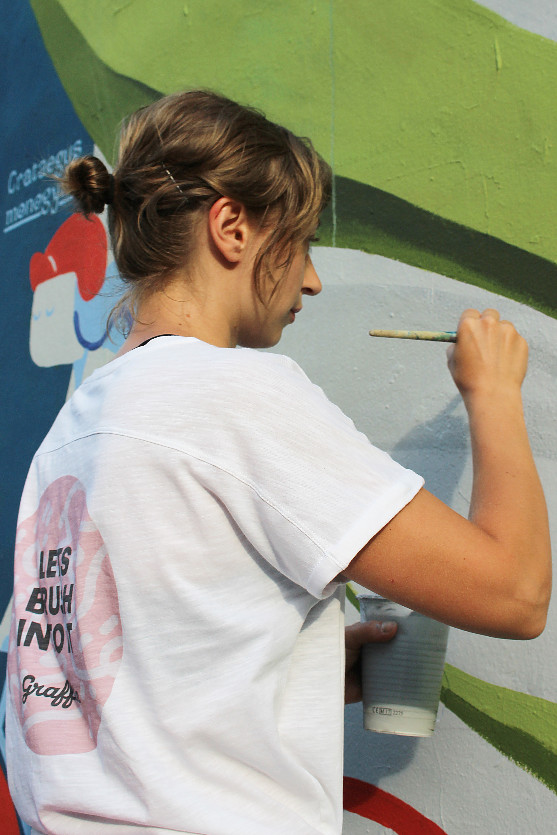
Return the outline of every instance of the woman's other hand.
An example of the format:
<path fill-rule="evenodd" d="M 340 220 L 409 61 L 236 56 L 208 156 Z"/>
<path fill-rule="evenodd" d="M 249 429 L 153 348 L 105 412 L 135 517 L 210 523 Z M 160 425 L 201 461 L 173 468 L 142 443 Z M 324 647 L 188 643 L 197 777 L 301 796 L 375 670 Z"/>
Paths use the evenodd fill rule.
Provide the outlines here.
<path fill-rule="evenodd" d="M 397 626 L 396 622 L 372 620 L 364 623 L 356 623 L 345 628 L 346 663 L 345 674 L 345 705 L 362 701 L 361 668 L 361 649 L 363 645 L 370 643 L 384 643 L 391 640 L 396 634 Z"/>

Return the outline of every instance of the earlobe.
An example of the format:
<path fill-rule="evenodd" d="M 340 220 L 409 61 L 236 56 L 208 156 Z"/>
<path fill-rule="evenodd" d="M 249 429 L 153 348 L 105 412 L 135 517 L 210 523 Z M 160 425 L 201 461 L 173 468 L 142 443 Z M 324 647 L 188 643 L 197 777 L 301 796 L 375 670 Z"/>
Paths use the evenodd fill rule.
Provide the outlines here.
<path fill-rule="evenodd" d="M 211 206 L 208 219 L 209 234 L 213 243 L 226 261 L 232 264 L 240 261 L 246 249 L 249 228 L 245 207 L 239 202 L 226 197 L 221 197 Z"/>

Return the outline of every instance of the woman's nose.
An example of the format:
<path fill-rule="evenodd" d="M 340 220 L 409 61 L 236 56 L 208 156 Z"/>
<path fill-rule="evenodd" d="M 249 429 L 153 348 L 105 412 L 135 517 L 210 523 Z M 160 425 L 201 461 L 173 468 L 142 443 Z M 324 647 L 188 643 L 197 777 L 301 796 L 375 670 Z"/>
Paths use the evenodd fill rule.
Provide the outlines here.
<path fill-rule="evenodd" d="M 316 295 L 322 291 L 322 285 L 314 266 L 310 257 L 308 255 L 302 289 L 302 293 L 309 295 Z"/>

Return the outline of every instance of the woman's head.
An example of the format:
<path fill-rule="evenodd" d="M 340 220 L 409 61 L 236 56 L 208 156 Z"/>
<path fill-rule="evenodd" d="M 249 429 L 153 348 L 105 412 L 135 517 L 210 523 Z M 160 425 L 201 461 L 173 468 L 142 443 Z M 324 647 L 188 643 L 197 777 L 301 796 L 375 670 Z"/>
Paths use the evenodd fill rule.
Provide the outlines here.
<path fill-rule="evenodd" d="M 313 234 L 319 215 L 329 199 L 331 183 L 330 168 L 315 151 L 308 140 L 294 136 L 290 131 L 267 120 L 260 112 L 208 91 L 190 91 L 167 96 L 131 115 L 121 133 L 119 155 L 112 179 L 101 162 L 90 156 L 69 164 L 63 187 L 79 201 L 84 212 L 102 212 L 105 203 L 109 203 L 108 220 L 115 259 L 122 277 L 128 284 L 133 308 L 145 295 L 162 286 L 167 278 L 186 266 L 194 257 L 198 224 L 218 198 L 225 195 L 241 203 L 255 222 L 268 231 L 254 264 L 254 285 L 262 299 L 270 293 L 266 281 L 271 273 L 280 278 L 280 269 L 289 265 L 298 245 Z"/>

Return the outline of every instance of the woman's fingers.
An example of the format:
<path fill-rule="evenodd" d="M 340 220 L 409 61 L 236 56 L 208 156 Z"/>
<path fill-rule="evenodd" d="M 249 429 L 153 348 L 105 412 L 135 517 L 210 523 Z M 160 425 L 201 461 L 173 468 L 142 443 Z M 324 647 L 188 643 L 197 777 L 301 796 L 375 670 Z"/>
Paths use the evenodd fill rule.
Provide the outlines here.
<path fill-rule="evenodd" d="M 345 644 L 347 652 L 352 651 L 359 652 L 362 646 L 367 643 L 384 642 L 390 640 L 395 634 L 397 627 L 396 622 L 390 621 L 385 621 L 371 620 L 366 622 L 353 624 L 345 628 Z"/>
<path fill-rule="evenodd" d="M 448 365 L 457 386 L 465 398 L 471 394 L 482 391 L 495 396 L 498 391 L 507 391 L 509 387 L 520 387 L 526 373 L 528 348 L 525 341 L 508 320 L 501 320 L 499 312 L 489 307 L 481 313 L 474 309 L 465 310 L 459 320 L 457 343 L 448 350 Z"/>
<path fill-rule="evenodd" d="M 500 316 L 499 312 L 495 309 L 487 308 L 489 309 L 484 310 L 480 318 L 492 318 L 498 321 L 500 320 Z"/>
<path fill-rule="evenodd" d="M 346 704 L 358 702 L 362 697 L 360 669 L 359 663 L 362 645 L 376 643 L 383 643 L 391 640 L 396 635 L 397 625 L 394 621 L 381 621 L 373 620 L 367 622 L 350 625 L 345 628 L 346 663 L 345 668 L 345 700 Z"/>

